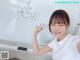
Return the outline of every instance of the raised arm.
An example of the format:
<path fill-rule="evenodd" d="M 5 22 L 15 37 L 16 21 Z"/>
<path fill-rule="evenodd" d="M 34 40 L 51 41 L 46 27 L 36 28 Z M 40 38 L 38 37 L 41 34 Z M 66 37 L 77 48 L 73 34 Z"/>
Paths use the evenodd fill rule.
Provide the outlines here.
<path fill-rule="evenodd" d="M 72 41 L 72 45 L 73 49 L 77 52 L 76 53 L 80 54 L 80 38 L 78 37 L 77 37 Z"/>
<path fill-rule="evenodd" d="M 80 38 L 78 43 L 77 46 L 77 48 L 80 55 Z"/>
<path fill-rule="evenodd" d="M 53 50 L 47 45 L 45 47 L 41 48 L 39 48 L 38 41 L 37 40 L 37 36 L 39 33 L 40 32 L 43 30 L 42 26 L 38 26 L 34 29 L 33 34 L 33 38 L 32 45 L 33 53 L 38 54 L 36 55 L 40 55 L 51 51 Z"/>

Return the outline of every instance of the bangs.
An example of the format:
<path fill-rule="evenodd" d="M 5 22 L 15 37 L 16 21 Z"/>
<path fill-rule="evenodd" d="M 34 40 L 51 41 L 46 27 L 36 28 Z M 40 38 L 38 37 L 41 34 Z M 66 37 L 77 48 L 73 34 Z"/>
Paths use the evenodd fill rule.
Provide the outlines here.
<path fill-rule="evenodd" d="M 62 10 L 57 10 L 53 12 L 50 18 L 49 23 L 49 29 L 51 33 L 51 26 L 50 28 L 51 24 L 63 24 L 67 27 L 70 26 L 70 20 L 68 15 L 66 11 Z"/>
<path fill-rule="evenodd" d="M 67 25 L 67 22 L 64 16 L 58 15 L 57 15 L 53 17 L 53 19 L 52 23 L 57 24 L 63 24 Z"/>

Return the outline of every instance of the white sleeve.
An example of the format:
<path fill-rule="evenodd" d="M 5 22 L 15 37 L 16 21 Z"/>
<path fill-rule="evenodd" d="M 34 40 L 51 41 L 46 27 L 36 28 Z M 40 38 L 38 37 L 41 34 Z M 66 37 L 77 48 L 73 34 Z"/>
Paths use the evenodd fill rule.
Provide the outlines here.
<path fill-rule="evenodd" d="M 47 45 L 55 51 L 58 50 L 59 46 L 58 42 L 56 41 L 58 40 L 53 40 L 52 42 Z"/>
<path fill-rule="evenodd" d="M 76 36 L 75 36 L 72 41 L 71 43 L 72 47 L 72 48 L 75 52 L 77 55 L 78 56 L 79 56 L 78 58 L 80 59 L 80 55 L 79 51 L 77 46 L 80 41 L 80 37 Z"/>
<path fill-rule="evenodd" d="M 72 47 L 72 49 L 73 47 L 75 51 L 78 52 L 77 46 L 80 41 L 80 38 L 77 36 L 75 36 L 72 41 L 71 43 Z"/>

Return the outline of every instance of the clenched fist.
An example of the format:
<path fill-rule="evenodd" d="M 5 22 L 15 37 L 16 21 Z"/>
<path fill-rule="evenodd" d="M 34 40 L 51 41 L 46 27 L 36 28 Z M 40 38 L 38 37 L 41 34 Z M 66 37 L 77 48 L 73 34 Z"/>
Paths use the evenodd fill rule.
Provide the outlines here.
<path fill-rule="evenodd" d="M 40 25 L 35 27 L 33 31 L 33 36 L 37 36 L 38 33 L 39 35 L 39 31 L 40 33 L 43 29 L 42 25 L 40 23 Z"/>

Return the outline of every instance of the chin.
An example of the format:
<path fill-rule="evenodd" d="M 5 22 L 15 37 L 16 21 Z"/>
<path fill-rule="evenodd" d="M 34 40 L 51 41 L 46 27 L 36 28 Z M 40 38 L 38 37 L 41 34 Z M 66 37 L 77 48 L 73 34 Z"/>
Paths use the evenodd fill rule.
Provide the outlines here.
<path fill-rule="evenodd" d="M 60 38 L 61 36 L 61 34 L 57 35 L 55 35 L 56 38 Z"/>
<path fill-rule="evenodd" d="M 56 38 L 60 38 L 60 36 L 55 36 Z"/>

